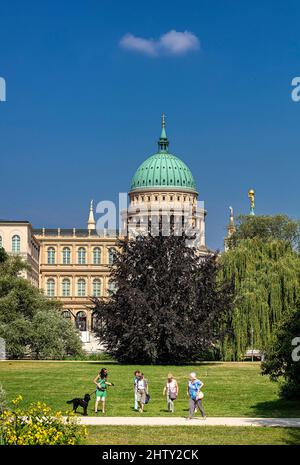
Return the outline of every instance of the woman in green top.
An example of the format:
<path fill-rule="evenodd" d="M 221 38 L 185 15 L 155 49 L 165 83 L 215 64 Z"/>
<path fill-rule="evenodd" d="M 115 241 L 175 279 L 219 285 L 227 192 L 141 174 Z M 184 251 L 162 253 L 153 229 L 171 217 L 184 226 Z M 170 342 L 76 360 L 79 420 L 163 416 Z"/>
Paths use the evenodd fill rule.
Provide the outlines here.
<path fill-rule="evenodd" d="M 107 386 L 114 386 L 114 384 L 107 381 L 108 371 L 104 368 L 102 368 L 99 374 L 95 377 L 94 381 L 93 381 L 97 388 L 96 391 L 95 412 L 96 414 L 98 411 L 98 404 L 100 400 L 102 403 L 102 412 L 104 415 L 105 411 L 105 403 L 107 395 Z"/>

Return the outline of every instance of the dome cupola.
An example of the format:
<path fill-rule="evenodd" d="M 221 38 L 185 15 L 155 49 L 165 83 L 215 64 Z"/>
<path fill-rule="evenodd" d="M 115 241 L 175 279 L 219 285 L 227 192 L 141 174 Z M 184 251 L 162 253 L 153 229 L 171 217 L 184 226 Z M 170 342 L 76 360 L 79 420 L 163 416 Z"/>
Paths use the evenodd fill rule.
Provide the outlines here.
<path fill-rule="evenodd" d="M 162 128 L 161 135 L 158 142 L 158 152 L 148 158 L 139 166 L 132 179 L 130 192 L 141 191 L 158 190 L 191 192 L 197 194 L 197 190 L 195 181 L 191 172 L 187 165 L 179 158 L 169 152 L 169 141 L 166 134 L 165 123 L 165 116 L 163 113 L 162 118 Z"/>

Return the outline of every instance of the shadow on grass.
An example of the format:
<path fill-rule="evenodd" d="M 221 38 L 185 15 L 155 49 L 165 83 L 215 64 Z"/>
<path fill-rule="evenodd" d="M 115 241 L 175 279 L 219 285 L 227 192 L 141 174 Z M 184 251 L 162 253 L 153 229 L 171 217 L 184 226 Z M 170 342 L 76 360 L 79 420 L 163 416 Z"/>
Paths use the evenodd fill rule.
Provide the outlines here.
<path fill-rule="evenodd" d="M 156 367 L 165 367 L 163 366 L 170 367 L 168 366 L 177 367 L 191 367 L 200 366 L 220 366 L 224 365 L 224 362 L 189 362 L 177 364 L 172 364 L 168 363 L 164 364 L 156 364 L 150 365 L 152 364 L 135 363 L 137 364 L 131 363 L 120 363 L 116 361 L 111 360 L 95 361 L 86 360 L 82 360 L 81 363 L 84 362 L 85 364 L 98 365 L 104 366 L 107 365 L 113 365 L 122 367 L 126 367 L 127 366 L 132 368 L 133 366 Z"/>
<path fill-rule="evenodd" d="M 300 428 L 287 428 L 288 435 L 286 439 L 284 441 L 286 445 L 300 445 Z"/>
<path fill-rule="evenodd" d="M 84 364 L 99 365 L 103 366 L 108 365 L 119 365 L 121 366 L 118 362 L 114 361 L 105 361 L 107 360 L 99 361 L 85 361 L 83 360 L 82 362 L 86 363 Z"/>
<path fill-rule="evenodd" d="M 264 417 L 284 417 L 291 418 L 300 417 L 300 401 L 292 401 L 281 399 L 271 401 L 259 402 L 251 406 L 251 409 L 253 413 L 253 416 Z"/>
<path fill-rule="evenodd" d="M 74 415 L 77 416 L 84 416 L 84 415 L 83 411 L 77 411 L 72 413 L 76 414 Z"/>

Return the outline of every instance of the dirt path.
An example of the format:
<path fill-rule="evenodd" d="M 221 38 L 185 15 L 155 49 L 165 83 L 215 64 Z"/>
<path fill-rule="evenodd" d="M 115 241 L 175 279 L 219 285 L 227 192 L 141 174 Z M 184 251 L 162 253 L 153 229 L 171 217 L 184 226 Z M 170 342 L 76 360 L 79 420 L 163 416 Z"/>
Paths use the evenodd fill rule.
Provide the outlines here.
<path fill-rule="evenodd" d="M 300 418 L 261 418 L 239 417 L 210 417 L 205 420 L 198 416 L 195 416 L 191 421 L 183 417 L 113 417 L 102 417 L 101 414 L 97 417 L 80 417 L 81 424 L 102 426 L 106 425 L 137 426 L 186 426 L 190 425 L 195 426 L 235 426 L 242 427 L 247 426 L 292 427 L 296 427 L 300 428 Z"/>

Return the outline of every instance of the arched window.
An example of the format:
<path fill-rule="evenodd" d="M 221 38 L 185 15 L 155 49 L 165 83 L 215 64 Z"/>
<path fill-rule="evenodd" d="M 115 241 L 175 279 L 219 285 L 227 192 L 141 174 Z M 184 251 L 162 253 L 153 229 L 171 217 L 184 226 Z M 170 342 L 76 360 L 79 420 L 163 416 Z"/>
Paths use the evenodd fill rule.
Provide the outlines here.
<path fill-rule="evenodd" d="M 50 264 L 55 264 L 55 249 L 53 247 L 49 247 L 47 250 L 47 263 Z"/>
<path fill-rule="evenodd" d="M 95 247 L 93 250 L 93 264 L 98 265 L 101 263 L 101 249 L 99 247 Z"/>
<path fill-rule="evenodd" d="M 55 280 L 53 278 L 49 278 L 47 281 L 47 295 L 50 297 L 54 297 L 55 295 Z"/>
<path fill-rule="evenodd" d="M 63 250 L 63 264 L 66 264 L 67 265 L 71 263 L 71 251 L 69 247 L 64 247 Z"/>
<path fill-rule="evenodd" d="M 79 311 L 76 315 L 76 327 L 81 331 L 86 331 L 87 329 L 87 322 L 86 313 L 83 311 Z"/>
<path fill-rule="evenodd" d="M 116 250 L 114 248 L 110 248 L 108 252 L 108 259 L 109 265 L 112 265 L 114 263 L 116 254 Z"/>
<path fill-rule="evenodd" d="M 71 318 L 71 312 L 68 310 L 66 310 L 62 312 L 63 319 L 64 318 L 70 320 Z"/>
<path fill-rule="evenodd" d="M 108 295 L 110 296 L 116 293 L 117 289 L 116 283 L 111 279 L 110 279 L 108 283 Z"/>
<path fill-rule="evenodd" d="M 78 280 L 77 287 L 77 295 L 80 297 L 84 297 L 86 294 L 86 283 L 85 279 L 82 278 Z"/>
<path fill-rule="evenodd" d="M 100 297 L 101 295 L 101 280 L 97 278 L 93 280 L 93 296 L 96 297 Z"/>
<path fill-rule="evenodd" d="M 65 297 L 70 296 L 70 290 L 71 286 L 70 283 L 70 279 L 68 278 L 64 278 L 62 282 L 62 296 Z"/>
<path fill-rule="evenodd" d="M 19 253 L 20 251 L 20 236 L 18 235 L 14 235 L 12 238 L 12 252 L 15 253 Z"/>
<path fill-rule="evenodd" d="M 78 250 L 78 264 L 83 265 L 81 264 L 86 264 L 86 249 L 84 247 L 80 247 Z"/>

